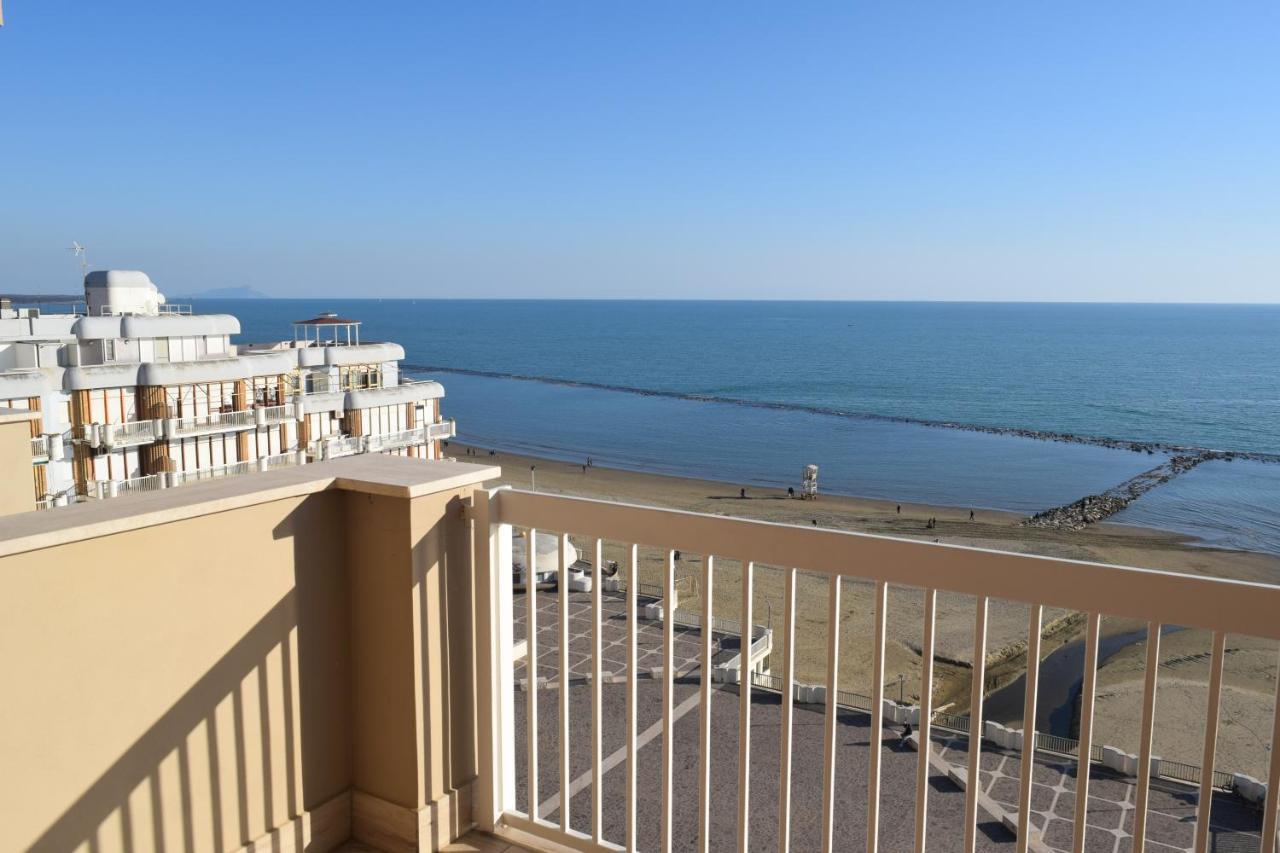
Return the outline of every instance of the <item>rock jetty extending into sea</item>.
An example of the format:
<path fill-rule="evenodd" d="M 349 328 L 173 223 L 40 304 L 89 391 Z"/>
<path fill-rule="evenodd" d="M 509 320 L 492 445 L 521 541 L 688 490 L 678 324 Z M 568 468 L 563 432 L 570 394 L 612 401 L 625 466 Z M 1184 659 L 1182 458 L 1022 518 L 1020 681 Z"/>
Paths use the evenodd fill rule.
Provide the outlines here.
<path fill-rule="evenodd" d="M 1089 495 L 1069 504 L 1040 512 L 1024 520 L 1021 524 L 1025 526 L 1072 530 L 1082 530 L 1090 524 L 1100 522 L 1122 510 L 1141 496 L 1181 474 L 1212 458 L 1222 458 L 1223 454 L 1212 452 L 1202 452 L 1195 454 L 1182 454 L 1173 456 L 1161 464 L 1138 475 L 1099 495 Z"/>

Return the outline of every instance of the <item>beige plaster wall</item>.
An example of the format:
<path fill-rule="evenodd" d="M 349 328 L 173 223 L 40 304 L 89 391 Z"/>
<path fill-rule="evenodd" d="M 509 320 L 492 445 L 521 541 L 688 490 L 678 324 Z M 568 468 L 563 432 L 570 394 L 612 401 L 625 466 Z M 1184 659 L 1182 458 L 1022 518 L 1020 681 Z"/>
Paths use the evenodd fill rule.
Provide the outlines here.
<path fill-rule="evenodd" d="M 344 493 L 329 490 L 0 558 L 0 797 L 4 815 L 0 849 L 231 851 L 346 791 L 352 785 L 349 626 Z M 30 460 L 23 469 L 22 486 L 30 492 Z"/>
<path fill-rule="evenodd" d="M 35 509 L 35 495 L 33 482 L 31 444 L 31 430 L 28 420 L 13 420 L 0 423 L 0 515 L 32 511 Z"/>

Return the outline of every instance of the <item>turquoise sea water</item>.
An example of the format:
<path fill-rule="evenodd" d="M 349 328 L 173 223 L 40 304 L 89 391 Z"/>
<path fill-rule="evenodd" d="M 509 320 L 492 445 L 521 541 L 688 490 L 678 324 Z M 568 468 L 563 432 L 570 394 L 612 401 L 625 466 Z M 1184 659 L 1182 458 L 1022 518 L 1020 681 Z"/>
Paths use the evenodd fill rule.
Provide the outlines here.
<path fill-rule="evenodd" d="M 797 485 L 801 465 L 816 462 L 826 490 L 873 497 L 1035 511 L 1105 489 L 1160 461 L 1162 455 L 894 422 L 888 417 L 1042 431 L 1280 455 L 1280 306 L 1095 305 L 1053 304 L 385 300 L 202 301 L 199 311 L 225 310 L 242 317 L 243 341 L 288 337 L 289 322 L 328 309 L 363 320 L 363 339 L 400 341 L 409 371 L 433 369 L 447 388 L 446 412 L 458 419 L 461 438 L 502 447 L 752 484 Z M 1142 498 L 1115 520 L 1185 531 L 1218 545 L 1280 551 L 1280 464 L 1211 462 Z M 486 376 L 439 372 L 439 367 L 486 372 Z"/>

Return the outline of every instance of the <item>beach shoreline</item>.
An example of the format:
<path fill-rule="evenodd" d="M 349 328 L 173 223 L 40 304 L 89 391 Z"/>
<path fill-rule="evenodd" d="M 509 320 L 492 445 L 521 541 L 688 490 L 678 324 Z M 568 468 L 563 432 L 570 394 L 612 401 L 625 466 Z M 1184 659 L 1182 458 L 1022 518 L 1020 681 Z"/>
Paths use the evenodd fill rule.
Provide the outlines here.
<path fill-rule="evenodd" d="M 529 455 L 452 441 L 445 453 L 458 459 L 496 464 L 503 469 L 496 483 L 538 491 L 690 511 L 893 536 L 999 550 L 1268 583 L 1280 583 L 1280 556 L 1216 548 L 1184 534 L 1104 521 L 1080 532 L 1023 526 L 1025 514 L 997 509 L 971 508 L 822 494 L 814 501 L 789 498 L 785 489 L 591 465 Z M 973 599 L 939 592 L 935 632 L 934 708 L 966 712 L 971 689 Z M 923 599 L 921 591 L 891 586 L 885 667 L 886 695 L 896 699 L 900 677 L 906 702 L 919 700 Z M 988 615 L 987 695 L 1007 686 L 1025 674 L 1027 605 L 992 598 Z M 841 623 L 841 688 L 868 693 L 871 668 L 872 594 L 870 583 L 846 580 Z M 827 585 L 820 577 L 802 575 L 797 583 L 796 677 L 799 681 L 825 682 Z M 1140 697 L 1131 684 L 1142 680 L 1130 665 L 1140 641 L 1115 654 L 1099 672 L 1099 684 L 1119 719 L 1128 719 Z M 1240 695 L 1235 702 L 1240 716 L 1262 716 L 1275 675 L 1275 663 L 1260 652 L 1250 669 L 1233 673 Z M 1161 704 L 1162 727 L 1169 741 L 1164 756 L 1176 759 L 1182 743 L 1199 744 L 1194 730 L 1203 709 L 1182 703 L 1167 709 Z M 1042 658 L 1082 637 L 1085 620 L 1082 614 L 1046 608 Z M 717 559 L 714 613 L 734 618 L 739 607 L 740 570 L 733 560 Z M 754 574 L 755 612 L 768 621 L 781 608 L 782 572 L 758 566 Z M 697 608 L 701 555 L 683 553 L 676 566 L 681 608 Z M 641 580 L 658 583 L 666 555 L 641 547 Z M 1144 627 L 1130 619 L 1103 618 L 1104 634 L 1130 633 Z M 1211 642 L 1203 631 L 1185 631 L 1176 648 Z M 605 545 L 609 560 L 624 556 L 618 542 Z M 1107 732 L 1123 746 L 1123 730 Z M 1248 767 L 1247 755 L 1236 762 Z"/>

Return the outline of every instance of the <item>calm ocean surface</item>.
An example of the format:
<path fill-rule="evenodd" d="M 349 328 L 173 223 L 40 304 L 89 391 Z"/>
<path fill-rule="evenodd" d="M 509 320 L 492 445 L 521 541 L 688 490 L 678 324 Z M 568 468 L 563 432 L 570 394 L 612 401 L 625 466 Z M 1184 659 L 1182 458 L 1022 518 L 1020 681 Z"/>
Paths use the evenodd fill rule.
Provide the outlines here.
<path fill-rule="evenodd" d="M 446 413 L 458 419 L 460 439 L 535 453 L 754 484 L 797 485 L 802 464 L 818 463 L 824 490 L 889 499 L 1036 511 L 1105 489 L 1157 463 L 1163 456 L 878 420 L 867 415 L 1039 430 L 1280 455 L 1280 306 L 1207 306 L 900 303 L 377 300 L 203 300 L 196 310 L 232 312 L 242 318 L 242 341 L 288 337 L 290 322 L 328 309 L 363 320 L 363 340 L 398 340 L 406 349 L 405 365 L 482 371 L 499 376 L 435 373 L 447 387 Z M 1114 520 L 1188 532 L 1216 545 L 1280 552 L 1280 464 L 1237 461 L 1208 463 L 1138 500 Z M 780 404 L 772 409 L 636 392 L 655 392 Z M 611 390 L 516 378 L 512 376 L 611 386 Z"/>

